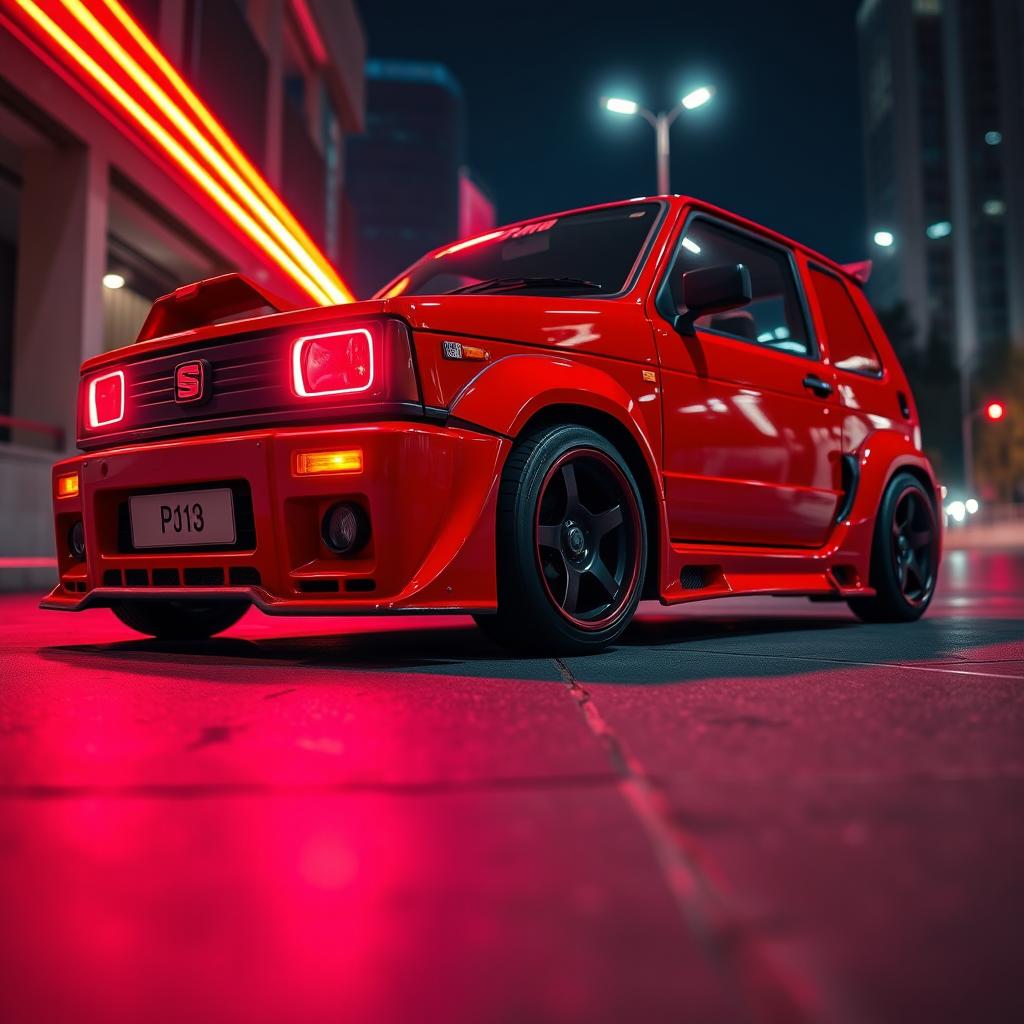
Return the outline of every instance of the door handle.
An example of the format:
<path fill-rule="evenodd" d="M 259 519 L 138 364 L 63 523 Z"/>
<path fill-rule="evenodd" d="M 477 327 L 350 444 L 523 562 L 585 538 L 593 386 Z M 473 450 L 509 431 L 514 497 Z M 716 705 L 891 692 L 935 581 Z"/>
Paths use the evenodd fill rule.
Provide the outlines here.
<path fill-rule="evenodd" d="M 817 395 L 821 397 L 827 397 L 833 392 L 833 387 L 831 383 L 822 379 L 814 374 L 808 374 L 802 381 L 804 387 L 812 391 Z"/>

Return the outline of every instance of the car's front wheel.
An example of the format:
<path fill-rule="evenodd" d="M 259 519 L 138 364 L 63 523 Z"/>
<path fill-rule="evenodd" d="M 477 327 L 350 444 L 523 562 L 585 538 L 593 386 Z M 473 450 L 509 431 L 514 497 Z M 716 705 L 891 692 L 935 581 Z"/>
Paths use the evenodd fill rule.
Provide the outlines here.
<path fill-rule="evenodd" d="M 923 614 L 932 599 L 938 572 L 939 537 L 934 502 L 918 479 L 909 473 L 896 473 L 886 488 L 878 511 L 873 538 L 870 580 L 877 593 L 873 597 L 851 598 L 847 603 L 858 617 L 868 622 L 906 622 L 915 620 Z"/>
<path fill-rule="evenodd" d="M 114 613 L 125 625 L 138 632 L 162 640 L 194 641 L 208 638 L 227 629 L 240 620 L 249 607 L 247 602 L 229 601 L 205 603 L 174 600 L 136 601 L 128 600 L 111 607 Z"/>
<path fill-rule="evenodd" d="M 518 443 L 507 461 L 500 490 L 497 527 L 498 614 L 476 618 L 484 633 L 507 646 L 561 653 L 594 651 L 617 639 L 632 618 L 642 593 L 647 555 L 647 533 L 639 488 L 624 458 L 608 440 L 590 429 L 566 424 L 535 433 Z"/>

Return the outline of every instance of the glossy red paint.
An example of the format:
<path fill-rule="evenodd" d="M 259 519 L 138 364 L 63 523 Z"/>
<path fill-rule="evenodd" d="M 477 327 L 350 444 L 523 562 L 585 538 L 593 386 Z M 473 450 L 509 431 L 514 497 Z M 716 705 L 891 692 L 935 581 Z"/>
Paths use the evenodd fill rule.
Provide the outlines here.
<path fill-rule="evenodd" d="M 662 218 L 626 291 L 611 297 L 508 294 L 409 295 L 393 284 L 380 299 L 339 307 L 279 311 L 229 323 L 200 325 L 189 318 L 198 308 L 191 293 L 182 296 L 181 320 L 163 312 L 181 329 L 87 361 L 82 381 L 128 369 L 128 406 L 116 440 L 105 446 L 99 430 L 84 439 L 89 451 L 54 467 L 54 479 L 79 471 L 80 493 L 54 502 L 60 581 L 43 606 L 76 611 L 138 597 L 236 597 L 275 614 L 331 614 L 438 610 L 485 611 L 496 607 L 496 508 L 503 466 L 518 437 L 538 422 L 576 422 L 605 433 L 629 464 L 645 496 L 649 543 L 648 594 L 667 604 L 729 594 L 784 593 L 843 597 L 872 594 L 868 581 L 874 518 L 887 481 L 901 468 L 917 474 L 939 506 L 937 481 L 921 448 L 919 421 L 906 378 L 859 286 L 860 276 L 773 232 L 688 197 L 664 197 Z M 791 262 L 814 350 L 805 356 L 700 326 L 686 334 L 659 309 L 659 294 L 688 222 L 698 213 L 778 248 Z M 254 397 L 248 415 L 204 420 L 201 407 L 179 437 L 142 434 L 133 404 L 132 365 L 142 359 L 196 360 L 230 339 L 265 338 L 290 403 L 261 414 L 271 399 Z M 131 495 L 154 490 L 184 491 L 229 481 L 251 500 L 251 531 L 232 550 L 133 551 L 125 540 L 124 510 Z M 391 347 L 369 399 L 335 387 L 319 407 L 292 386 L 302 338 L 346 336 L 385 323 Z M 368 545 L 352 558 L 334 556 L 321 538 L 320 519 L 339 500 L 358 504 L 373 525 Z M 844 368 L 830 354 L 849 347 L 844 328 L 824 304 L 848 302 L 848 324 L 860 322 L 883 368 L 877 375 Z M 361 451 L 362 471 L 297 477 L 292 469 L 303 452 Z M 78 518 L 85 522 L 87 561 L 77 562 L 69 551 L 68 532 Z M 550 218 L 502 229 L 494 237 L 529 237 L 531 225 L 556 222 Z M 816 291 L 814 274 L 826 273 L 839 289 Z M 240 300 L 242 288 L 233 282 L 226 290 Z"/>

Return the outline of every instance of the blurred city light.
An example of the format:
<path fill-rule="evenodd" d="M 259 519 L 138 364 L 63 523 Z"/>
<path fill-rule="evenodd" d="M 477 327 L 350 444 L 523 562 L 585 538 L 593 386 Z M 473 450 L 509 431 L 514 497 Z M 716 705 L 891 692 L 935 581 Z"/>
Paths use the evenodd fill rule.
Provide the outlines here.
<path fill-rule="evenodd" d="M 104 275 L 102 279 L 103 286 L 108 289 L 115 290 L 122 288 L 126 282 L 124 277 L 120 274 L 111 272 Z"/>
<path fill-rule="evenodd" d="M 957 499 L 947 505 L 945 511 L 956 523 L 963 523 L 967 513 L 966 503 Z"/>
<path fill-rule="evenodd" d="M 682 98 L 681 102 L 683 107 L 688 110 L 692 110 L 704 105 L 710 101 L 715 93 L 712 87 L 701 86 L 687 94 Z"/>
<path fill-rule="evenodd" d="M 987 200 L 983 205 L 983 212 L 989 216 L 999 216 L 1005 213 L 1006 205 L 1004 201 L 999 199 Z"/>
<path fill-rule="evenodd" d="M 631 100 L 620 98 L 605 98 L 604 103 L 606 109 L 612 112 L 630 115 L 636 114 L 638 108 L 638 104 Z"/>
<path fill-rule="evenodd" d="M 931 239 L 940 239 L 946 237 L 952 233 L 952 225 L 950 221 L 940 221 L 929 225 L 926 229 L 926 234 Z"/>
<path fill-rule="evenodd" d="M 972 515 L 977 513 L 980 506 L 979 501 L 975 498 L 969 498 L 965 503 L 965 507 L 968 514 Z"/>
<path fill-rule="evenodd" d="M 873 238 L 874 243 L 880 247 L 884 248 L 888 248 L 892 246 L 894 242 L 894 237 L 891 232 L 884 230 L 875 231 Z"/>
<path fill-rule="evenodd" d="M 998 146 L 1003 140 L 1002 132 L 997 131 L 987 131 L 984 137 L 986 143 L 991 146 Z"/>
<path fill-rule="evenodd" d="M 984 411 L 985 417 L 989 420 L 995 422 L 1004 418 L 1006 411 L 1005 405 L 999 401 L 993 401 L 986 404 Z"/>

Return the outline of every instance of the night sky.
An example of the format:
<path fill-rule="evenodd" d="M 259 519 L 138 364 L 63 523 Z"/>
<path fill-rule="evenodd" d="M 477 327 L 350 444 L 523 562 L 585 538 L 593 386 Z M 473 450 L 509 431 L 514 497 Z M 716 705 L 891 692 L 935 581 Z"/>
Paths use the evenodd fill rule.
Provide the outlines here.
<path fill-rule="evenodd" d="M 719 92 L 710 106 L 681 117 L 672 130 L 672 190 L 694 194 L 775 228 L 845 262 L 866 257 L 855 17 L 857 0 L 716 0 L 692 3 L 557 0 L 487 4 L 454 0 L 428 5 L 420 0 L 373 0 L 359 4 L 372 57 L 441 61 L 463 86 L 467 106 L 468 162 L 496 199 L 501 222 L 591 203 L 655 192 L 654 131 L 641 119 L 617 116 L 600 109 L 599 97 L 610 94 L 628 95 L 654 110 L 666 109 L 697 83 L 712 82 Z"/>

